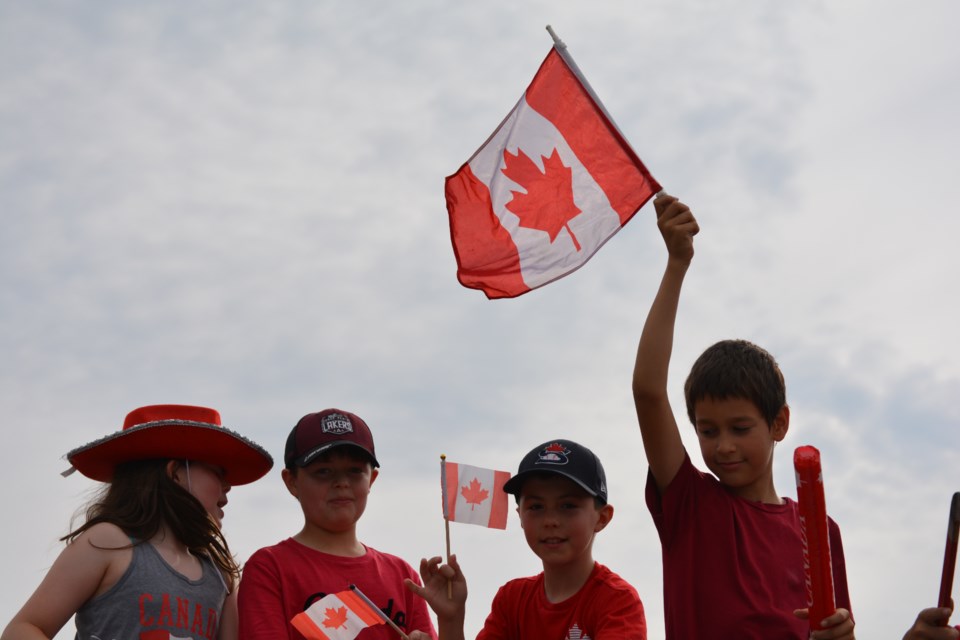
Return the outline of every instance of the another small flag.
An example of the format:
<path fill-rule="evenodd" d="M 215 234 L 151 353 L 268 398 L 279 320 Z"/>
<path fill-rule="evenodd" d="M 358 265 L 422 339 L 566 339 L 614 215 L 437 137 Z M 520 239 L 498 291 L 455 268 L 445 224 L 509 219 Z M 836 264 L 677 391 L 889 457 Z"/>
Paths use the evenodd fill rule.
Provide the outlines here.
<path fill-rule="evenodd" d="M 508 472 L 492 470 L 442 460 L 441 465 L 441 479 L 444 515 L 445 519 L 452 521 L 479 525 L 492 528 L 505 529 L 507 524 L 508 496 L 503 490 L 503 486 L 511 476 Z"/>
<path fill-rule="evenodd" d="M 313 603 L 309 608 L 293 617 L 290 623 L 308 640 L 352 640 L 365 628 L 385 622 L 381 613 L 369 604 L 367 600 L 353 590 L 347 590 L 328 595 Z"/>
<path fill-rule="evenodd" d="M 445 191 L 453 246 L 458 266 L 457 278 L 465 287 L 482 289 L 489 299 L 517 296 L 567 275 L 590 259 L 660 188 L 604 109 L 560 41 L 545 59 L 523 97 L 487 141 L 455 174 L 446 178 Z"/>

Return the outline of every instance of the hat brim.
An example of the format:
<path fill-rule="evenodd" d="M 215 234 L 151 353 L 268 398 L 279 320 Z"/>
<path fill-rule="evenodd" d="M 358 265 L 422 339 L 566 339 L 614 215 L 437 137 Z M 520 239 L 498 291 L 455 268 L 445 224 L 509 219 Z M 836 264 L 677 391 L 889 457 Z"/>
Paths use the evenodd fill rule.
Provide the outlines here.
<path fill-rule="evenodd" d="M 379 463 L 374 455 L 365 447 L 353 441 L 333 441 L 318 446 L 293 461 L 294 466 L 305 467 L 315 460 L 322 454 L 333 448 L 340 447 L 349 446 L 358 450 L 365 454 L 370 460 L 374 467 L 380 467 Z"/>
<path fill-rule="evenodd" d="M 266 450 L 235 432 L 218 425 L 175 421 L 164 421 L 163 423 L 138 425 L 110 435 L 68 452 L 65 457 L 84 476 L 102 482 L 110 482 L 117 465 L 126 462 L 150 459 L 185 459 L 214 465 L 225 469 L 225 481 L 231 485 L 248 484 L 264 476 L 273 467 L 273 459 Z"/>

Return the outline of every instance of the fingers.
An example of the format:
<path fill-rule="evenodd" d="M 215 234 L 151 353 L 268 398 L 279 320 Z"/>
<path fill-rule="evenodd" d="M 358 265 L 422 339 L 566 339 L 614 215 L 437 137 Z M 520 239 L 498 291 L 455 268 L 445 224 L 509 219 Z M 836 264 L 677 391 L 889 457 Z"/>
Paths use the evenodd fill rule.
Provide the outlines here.
<path fill-rule="evenodd" d="M 422 598 L 426 598 L 426 589 L 422 587 L 413 581 L 408 578 L 404 578 L 404 584 L 409 591 L 414 594 Z"/>
<path fill-rule="evenodd" d="M 423 558 L 420 562 L 419 571 L 422 581 L 426 584 L 432 576 L 436 574 L 439 566 L 443 558 L 435 556 L 429 559 Z"/>
<path fill-rule="evenodd" d="M 849 611 L 842 608 L 838 608 L 835 613 L 824 619 L 821 623 L 822 630 L 812 632 L 810 637 L 815 640 L 853 640 L 855 623 L 852 619 Z"/>
<path fill-rule="evenodd" d="M 915 623 L 904 636 L 902 640 L 955 640 L 960 637 L 960 633 L 954 628 L 942 625 L 947 624 L 952 613 L 952 609 L 944 607 L 944 608 L 935 607 L 922 610 L 919 614 Z"/>
<path fill-rule="evenodd" d="M 666 209 L 674 202 L 678 202 L 678 198 L 675 197 L 668 194 L 664 191 L 662 191 L 655 196 L 654 205 L 658 219 Z"/>
<path fill-rule="evenodd" d="M 663 194 L 658 196 L 654 202 L 658 220 L 658 226 L 665 231 L 671 228 L 677 228 L 690 235 L 694 235 L 699 232 L 699 227 L 695 218 L 689 207 L 675 197 L 667 194 Z"/>

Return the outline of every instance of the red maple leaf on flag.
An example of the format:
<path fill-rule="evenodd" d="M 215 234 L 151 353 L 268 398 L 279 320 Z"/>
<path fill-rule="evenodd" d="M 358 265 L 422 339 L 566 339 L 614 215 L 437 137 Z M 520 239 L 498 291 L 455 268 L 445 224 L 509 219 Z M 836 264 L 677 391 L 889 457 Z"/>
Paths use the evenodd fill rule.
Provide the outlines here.
<path fill-rule="evenodd" d="M 545 231 L 553 243 L 561 229 L 566 228 L 578 253 L 581 249 L 579 242 L 568 225 L 568 221 L 582 212 L 573 201 L 572 172 L 570 167 L 564 166 L 555 147 L 550 157 L 541 156 L 544 166 L 543 172 L 520 148 L 515 156 L 504 150 L 505 167 L 501 170 L 504 175 L 526 189 L 526 193 L 512 191 L 513 197 L 505 207 L 520 218 L 520 226 Z"/>
<path fill-rule="evenodd" d="M 488 490 L 482 488 L 481 484 L 476 477 L 469 484 L 469 485 L 461 487 L 461 495 L 463 496 L 467 503 L 471 505 L 471 510 L 488 498 L 489 494 Z"/>
<path fill-rule="evenodd" d="M 329 608 L 325 609 L 326 618 L 323 622 L 324 627 L 331 628 L 338 628 L 344 626 L 347 620 L 347 612 L 346 607 L 341 607 L 337 608 Z"/>

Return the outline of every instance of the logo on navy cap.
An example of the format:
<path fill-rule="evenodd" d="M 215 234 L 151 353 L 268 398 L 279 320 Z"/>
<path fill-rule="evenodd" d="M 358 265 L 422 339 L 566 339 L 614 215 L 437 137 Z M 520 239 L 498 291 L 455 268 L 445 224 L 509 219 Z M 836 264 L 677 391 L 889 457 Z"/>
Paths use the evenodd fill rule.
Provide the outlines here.
<path fill-rule="evenodd" d="M 569 463 L 571 451 L 559 443 L 554 442 L 543 449 L 538 455 L 538 459 L 537 464 L 565 465 Z"/>

